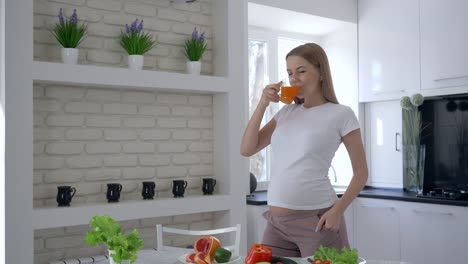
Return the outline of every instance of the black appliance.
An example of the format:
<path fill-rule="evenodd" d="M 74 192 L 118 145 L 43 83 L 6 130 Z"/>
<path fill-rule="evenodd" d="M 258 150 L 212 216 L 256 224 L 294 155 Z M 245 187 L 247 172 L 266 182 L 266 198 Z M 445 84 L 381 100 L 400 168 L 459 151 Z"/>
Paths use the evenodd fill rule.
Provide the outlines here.
<path fill-rule="evenodd" d="M 438 199 L 453 200 L 467 200 L 468 198 L 468 188 L 466 189 L 449 189 L 433 188 L 435 189 L 421 193 L 423 194 L 418 194 L 417 197 L 426 198 Z"/>
<path fill-rule="evenodd" d="M 468 94 L 456 95 L 427 98 L 422 106 L 418 107 L 422 114 L 423 124 L 424 129 L 421 136 L 421 144 L 426 144 L 426 150 L 425 169 L 423 183 L 423 194 L 418 196 L 425 197 L 447 199 L 468 199 Z"/>

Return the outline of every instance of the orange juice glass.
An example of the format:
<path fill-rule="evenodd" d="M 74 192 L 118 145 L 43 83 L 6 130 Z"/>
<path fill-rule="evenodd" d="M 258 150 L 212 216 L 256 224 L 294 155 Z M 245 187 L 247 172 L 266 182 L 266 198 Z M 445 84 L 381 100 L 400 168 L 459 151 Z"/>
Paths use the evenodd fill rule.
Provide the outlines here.
<path fill-rule="evenodd" d="M 285 104 L 291 104 L 296 96 L 300 88 L 299 86 L 282 86 L 281 88 L 280 101 L 284 103 Z"/>

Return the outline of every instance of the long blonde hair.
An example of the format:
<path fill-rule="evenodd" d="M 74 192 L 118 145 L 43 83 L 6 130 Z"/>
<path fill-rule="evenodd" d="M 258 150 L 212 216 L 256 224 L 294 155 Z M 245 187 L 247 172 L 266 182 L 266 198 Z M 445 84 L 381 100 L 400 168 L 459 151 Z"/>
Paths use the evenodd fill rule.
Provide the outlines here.
<path fill-rule="evenodd" d="M 338 104 L 333 85 L 330 68 L 327 56 L 325 52 L 322 47 L 317 44 L 313 43 L 308 43 L 299 46 L 293 49 L 286 55 L 286 59 L 290 56 L 298 56 L 303 58 L 313 65 L 319 69 L 321 78 L 320 83 L 320 89 L 325 99 L 330 102 Z M 297 104 L 301 104 L 305 101 L 296 97 L 294 102 Z"/>

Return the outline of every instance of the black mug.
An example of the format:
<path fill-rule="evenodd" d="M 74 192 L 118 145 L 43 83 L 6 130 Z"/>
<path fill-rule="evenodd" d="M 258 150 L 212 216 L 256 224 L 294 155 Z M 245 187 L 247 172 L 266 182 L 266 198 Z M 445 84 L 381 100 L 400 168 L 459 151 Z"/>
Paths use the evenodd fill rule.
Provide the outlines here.
<path fill-rule="evenodd" d="M 110 183 L 106 185 L 108 186 L 106 197 L 109 203 L 116 202 L 118 202 L 120 198 L 120 193 L 122 190 L 122 185 L 118 183 Z"/>
<path fill-rule="evenodd" d="M 76 193 L 76 189 L 74 187 L 68 186 L 57 186 L 58 190 L 56 200 L 58 204 L 58 206 L 70 206 L 70 201 L 71 203 L 72 198 L 75 194 Z"/>
<path fill-rule="evenodd" d="M 155 194 L 155 183 L 153 182 L 143 182 L 142 193 L 143 198 L 144 200 L 149 199 L 153 199 L 153 198 Z"/>
<path fill-rule="evenodd" d="M 181 180 L 174 180 L 173 183 L 173 187 L 172 192 L 175 198 L 180 197 L 184 197 L 184 193 L 187 186 L 187 181 Z"/>
<path fill-rule="evenodd" d="M 214 188 L 216 184 L 216 180 L 212 178 L 203 178 L 202 181 L 202 190 L 204 195 L 209 195 L 213 194 Z"/>

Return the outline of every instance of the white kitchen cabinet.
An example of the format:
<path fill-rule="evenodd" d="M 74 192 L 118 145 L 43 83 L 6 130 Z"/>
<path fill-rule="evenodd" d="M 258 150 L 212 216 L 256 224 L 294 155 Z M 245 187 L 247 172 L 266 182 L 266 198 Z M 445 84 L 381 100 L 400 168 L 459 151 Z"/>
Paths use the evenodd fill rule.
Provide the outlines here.
<path fill-rule="evenodd" d="M 355 247 L 354 236 L 354 203 L 351 203 L 346 210 L 344 215 L 347 229 L 348 238 L 350 245 L 351 249 Z"/>
<path fill-rule="evenodd" d="M 369 175 L 368 184 L 378 187 L 391 187 L 402 188 L 402 141 L 401 135 L 402 127 L 401 109 L 399 101 L 386 101 L 384 102 L 374 102 L 366 104 L 365 108 L 366 124 L 366 152 L 369 169 Z"/>
<path fill-rule="evenodd" d="M 267 223 L 266 219 L 261 215 L 268 210 L 268 205 L 247 205 L 247 245 L 251 245 L 254 243 L 261 243 L 263 236 L 264 230 Z"/>
<path fill-rule="evenodd" d="M 359 101 L 364 102 L 398 99 L 403 95 L 409 95 L 420 89 L 419 29 L 419 0 L 397 0 L 393 1 L 381 0 L 358 0 L 358 32 L 359 64 Z"/>
<path fill-rule="evenodd" d="M 452 88 L 450 93 L 463 92 L 468 92 L 468 82 L 468 1 L 464 0 L 425 0 L 420 2 L 421 65 L 421 89 L 428 94 L 442 94 L 447 93 L 447 90 L 437 91 L 427 91 L 428 89 L 445 88 Z"/>
<path fill-rule="evenodd" d="M 431 204 L 411 203 L 401 203 L 402 211 L 400 223 L 401 227 L 401 260 L 413 263 L 466 263 L 468 258 L 468 251 L 466 247 L 468 244 L 468 229 L 465 227 L 468 222 L 468 209 L 465 207 Z"/>
<path fill-rule="evenodd" d="M 400 260 L 400 241 L 399 232 L 400 228 L 399 219 L 399 211 L 394 201 L 388 200 L 361 198 L 357 198 L 354 202 L 354 238 L 355 246 L 358 250 L 360 255 L 367 259 L 396 260 Z"/>

